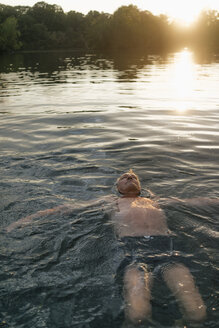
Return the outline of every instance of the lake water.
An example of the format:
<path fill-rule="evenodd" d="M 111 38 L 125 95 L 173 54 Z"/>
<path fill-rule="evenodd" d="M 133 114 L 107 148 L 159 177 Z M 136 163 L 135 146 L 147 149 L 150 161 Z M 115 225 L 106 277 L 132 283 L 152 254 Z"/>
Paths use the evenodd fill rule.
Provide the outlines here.
<path fill-rule="evenodd" d="M 102 200 L 104 196 L 117 193 L 114 185 L 118 175 L 132 167 L 141 179 L 144 196 L 148 188 L 161 197 L 173 197 L 186 198 L 202 196 L 212 198 L 219 197 L 218 183 L 219 143 L 219 56 L 196 55 L 185 49 L 181 52 L 164 55 L 121 55 L 105 57 L 92 54 L 76 54 L 60 52 L 7 55 L 0 57 L 0 107 L 1 215 L 1 229 L 23 217 L 41 210 L 70 202 L 75 208 L 72 214 L 39 217 L 21 229 L 14 229 L 11 233 L 1 232 L 0 251 L 0 327 L 73 328 L 122 327 L 124 304 L 115 279 L 119 259 L 115 237 L 110 222 L 107 205 Z M 192 259 L 190 267 L 207 307 L 208 317 L 200 327 L 219 327 L 218 269 L 218 206 L 196 208 L 176 205 L 165 209 L 169 226 Z M 169 292 L 155 287 L 153 302 L 153 317 L 157 327 L 179 327 L 181 318 L 175 300 Z"/>

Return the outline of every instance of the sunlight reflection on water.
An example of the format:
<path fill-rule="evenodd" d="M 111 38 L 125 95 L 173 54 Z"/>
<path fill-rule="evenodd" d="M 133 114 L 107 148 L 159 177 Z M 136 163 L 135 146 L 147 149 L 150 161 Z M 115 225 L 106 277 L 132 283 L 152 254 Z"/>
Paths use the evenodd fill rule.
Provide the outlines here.
<path fill-rule="evenodd" d="M 193 60 L 193 54 L 187 50 L 184 50 L 175 57 L 175 61 L 173 65 L 173 81 L 172 81 L 174 89 L 174 93 L 176 100 L 176 110 L 180 112 L 184 112 L 188 109 L 190 109 L 192 105 L 192 101 L 191 99 L 194 93 L 196 86 L 195 81 L 196 83 L 196 78 L 197 74 L 196 73 L 195 64 Z"/>
<path fill-rule="evenodd" d="M 219 65 L 217 56 L 212 59 L 198 58 L 188 50 L 167 55 L 98 56 L 94 54 L 20 54 L 4 57 L 0 62 L 0 111 L 1 119 L 0 130 L 1 154 L 1 226 L 5 226 L 28 214 L 64 203 L 78 204 L 73 217 L 55 217 L 44 221 L 39 218 L 33 225 L 17 231 L 12 236 L 2 235 L 1 273 L 0 290 L 2 294 L 2 306 L 8 322 L 19 328 L 26 326 L 37 327 L 36 320 L 40 323 L 44 319 L 46 327 L 73 327 L 77 321 L 77 327 L 84 327 L 84 322 L 88 322 L 88 327 L 121 327 L 121 319 L 114 320 L 124 303 L 115 297 L 113 274 L 114 244 L 108 231 L 110 227 L 107 216 L 100 205 L 90 206 L 88 201 L 115 193 L 114 183 L 120 173 L 132 167 L 139 174 L 144 188 L 149 188 L 159 196 L 186 198 L 197 196 L 218 197 L 218 168 L 219 154 L 218 105 Z M 215 309 L 218 302 L 214 284 L 215 275 L 218 269 L 216 240 L 217 211 L 208 208 L 202 214 L 196 209 L 182 207 L 167 211 L 170 229 L 180 238 L 194 255 L 196 266 L 194 271 L 209 309 L 209 319 L 206 327 L 218 326 L 219 319 Z M 111 296 L 114 302 L 114 310 L 110 306 Z M 115 318 L 110 318 L 115 309 Z"/>

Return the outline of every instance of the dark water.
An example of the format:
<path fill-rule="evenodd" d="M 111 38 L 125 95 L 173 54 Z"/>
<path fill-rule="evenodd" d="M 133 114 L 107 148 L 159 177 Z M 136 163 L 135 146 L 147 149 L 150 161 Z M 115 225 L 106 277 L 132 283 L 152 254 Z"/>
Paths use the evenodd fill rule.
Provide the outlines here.
<path fill-rule="evenodd" d="M 63 53 L 19 54 L 0 57 L 0 112 L 1 120 L 0 131 L 1 150 L 0 154 L 1 168 L 1 228 L 39 210 L 70 202 L 75 208 L 71 214 L 36 217 L 31 224 L 7 234 L 2 229 L 0 247 L 0 327 L 78 328 L 121 327 L 123 320 L 123 302 L 119 287 L 115 281 L 116 272 L 120 259 L 114 234 L 109 218 L 110 208 L 102 197 L 115 193 L 114 183 L 119 174 L 132 167 L 139 175 L 144 189 L 149 188 L 161 197 L 175 196 L 181 198 L 201 196 L 213 198 L 218 197 L 219 127 L 219 57 L 215 56 L 200 58 L 187 51 L 161 56 L 121 56 L 105 58 L 100 56 Z M 219 326 L 218 271 L 218 206 L 197 208 L 184 206 L 174 206 L 165 208 L 170 229 L 176 234 L 185 251 L 193 257 L 190 267 L 207 307 L 208 315 L 206 322 L 199 327 L 215 327 Z M 160 286 L 153 291 L 153 316 L 157 327 L 177 327 L 175 321 L 181 318 L 174 298 Z"/>

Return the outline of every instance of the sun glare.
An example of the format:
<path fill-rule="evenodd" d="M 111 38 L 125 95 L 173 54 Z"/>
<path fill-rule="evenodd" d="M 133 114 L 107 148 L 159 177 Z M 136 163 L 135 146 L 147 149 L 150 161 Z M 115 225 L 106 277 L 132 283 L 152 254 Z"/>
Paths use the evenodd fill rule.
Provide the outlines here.
<path fill-rule="evenodd" d="M 177 54 L 174 62 L 173 71 L 173 86 L 174 94 L 176 102 L 175 106 L 178 112 L 184 112 L 189 109 L 190 109 L 191 105 L 192 97 L 195 85 L 195 68 L 193 60 L 192 53 L 185 49 L 185 50 Z"/>
<path fill-rule="evenodd" d="M 170 7 L 166 13 L 169 16 L 179 24 L 184 26 L 188 26 L 192 24 L 196 19 L 201 11 L 196 1 L 182 1 L 175 1 L 173 6 Z"/>

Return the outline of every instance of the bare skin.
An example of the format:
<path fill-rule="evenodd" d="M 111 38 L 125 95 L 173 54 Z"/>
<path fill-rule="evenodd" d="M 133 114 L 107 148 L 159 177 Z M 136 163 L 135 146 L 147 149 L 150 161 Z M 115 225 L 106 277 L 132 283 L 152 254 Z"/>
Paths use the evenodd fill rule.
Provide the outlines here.
<path fill-rule="evenodd" d="M 62 205 L 51 209 L 47 209 L 45 210 L 39 211 L 36 213 L 22 218 L 6 227 L 6 231 L 9 232 L 19 227 L 22 227 L 29 224 L 35 218 L 45 216 L 53 215 L 59 213 L 67 213 L 72 210 L 72 207 L 66 205 Z"/>
<path fill-rule="evenodd" d="M 118 237 L 131 236 L 143 236 L 166 235 L 170 234 L 167 225 L 164 211 L 160 208 L 157 202 L 143 197 L 139 197 L 140 183 L 137 176 L 131 171 L 121 176 L 117 181 L 117 187 L 122 196 L 117 203 L 118 207 L 114 217 L 114 221 L 116 232 Z M 145 320 L 150 319 L 151 315 L 151 294 L 150 290 L 153 282 L 153 277 L 151 273 L 147 271 L 145 266 L 143 273 L 135 265 L 131 265 L 126 270 L 124 278 L 124 296 L 126 304 L 125 312 L 127 321 L 137 324 Z M 206 308 L 199 292 L 195 285 L 192 275 L 184 265 L 175 264 L 170 266 L 165 272 L 164 279 L 166 283 L 175 296 L 184 315 L 189 321 L 202 321 L 206 315 Z"/>
<path fill-rule="evenodd" d="M 168 228 L 166 222 L 166 218 L 163 210 L 159 208 L 157 203 L 149 199 L 137 196 L 138 197 L 123 197 L 118 200 L 118 209 L 116 213 L 114 218 L 114 222 L 117 234 L 119 237 L 130 236 L 143 236 L 162 235 L 166 235 L 169 233 Z"/>
<path fill-rule="evenodd" d="M 127 236 L 161 236 L 170 234 L 166 221 L 165 213 L 160 207 L 156 197 L 152 200 L 148 198 L 140 197 L 141 186 L 138 177 L 131 170 L 121 176 L 117 181 L 117 187 L 121 195 L 117 200 L 112 202 L 112 206 L 115 206 L 115 214 L 112 219 L 115 227 L 116 234 L 119 238 Z M 124 280 L 124 296 L 126 305 L 125 312 L 127 321 L 134 323 L 138 323 L 151 318 L 151 289 L 153 282 L 153 275 L 144 267 L 143 271 L 132 265 L 126 269 Z M 192 276 L 188 269 L 182 264 L 171 265 L 169 269 L 165 271 L 164 280 L 176 298 L 184 316 L 191 321 L 202 321 L 206 315 L 206 308 Z M 73 211 L 73 206 L 65 205 L 54 208 L 37 212 L 37 213 L 21 219 L 7 227 L 6 230 L 9 232 L 16 228 L 30 224 L 33 218 L 41 216 L 46 216 L 58 213 L 62 214 Z M 198 206 L 215 205 L 219 204 L 219 199 L 196 198 L 180 200 L 175 198 L 165 200 L 169 203 L 184 203 L 190 205 Z"/>

